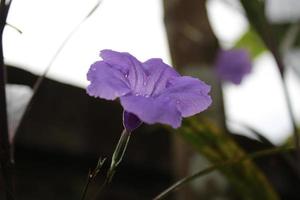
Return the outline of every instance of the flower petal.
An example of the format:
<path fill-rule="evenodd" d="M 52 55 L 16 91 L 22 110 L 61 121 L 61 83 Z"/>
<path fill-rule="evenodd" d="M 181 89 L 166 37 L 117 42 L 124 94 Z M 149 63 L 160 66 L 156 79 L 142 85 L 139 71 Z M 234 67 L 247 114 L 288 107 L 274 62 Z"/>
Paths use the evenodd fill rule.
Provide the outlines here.
<path fill-rule="evenodd" d="M 130 132 L 131 132 L 137 128 L 142 124 L 142 121 L 135 115 L 129 112 L 125 111 L 123 113 L 123 124 L 126 130 Z"/>
<path fill-rule="evenodd" d="M 107 50 L 103 50 L 100 52 L 100 56 L 103 60 L 104 61 L 108 63 L 113 67 L 120 70 L 125 74 L 128 73 L 129 68 L 131 64 L 130 58 L 129 60 L 128 57 L 128 53 L 123 53 L 110 50 L 106 49 Z"/>
<path fill-rule="evenodd" d="M 132 91 L 136 93 L 141 93 L 142 91 L 145 78 L 145 73 L 142 66 L 142 63 L 133 56 L 131 54 L 124 52 L 118 52 L 110 50 L 102 50 L 100 54 L 104 61 L 111 65 L 112 67 L 122 71 L 126 76 L 126 78 L 128 78 Z"/>
<path fill-rule="evenodd" d="M 163 59 L 156 58 L 152 58 L 154 59 L 150 59 L 143 63 L 143 65 L 147 75 L 147 79 L 145 89 L 145 94 L 149 95 L 150 96 L 154 96 L 158 94 L 164 89 L 166 88 L 167 82 L 171 77 L 176 77 L 180 76 L 172 67 L 166 64 L 161 60 Z"/>
<path fill-rule="evenodd" d="M 129 84 L 126 78 L 122 72 L 117 69 L 113 68 L 108 64 L 107 63 L 102 61 L 98 61 L 93 64 L 90 68 L 87 75 L 87 79 L 91 82 L 89 86 L 87 88 L 87 93 L 91 96 L 103 98 L 109 100 L 113 100 L 130 92 Z"/>
<path fill-rule="evenodd" d="M 219 78 L 224 81 L 228 81 L 237 85 L 239 85 L 244 77 L 251 72 L 251 70 L 252 66 L 250 57 L 248 52 L 244 49 L 231 49 L 229 50 L 220 50 L 217 56 L 216 61 L 215 68 L 216 66 L 216 72 Z"/>
<path fill-rule="evenodd" d="M 151 124 L 158 123 L 162 123 L 170 125 L 174 128 L 178 128 L 181 124 L 181 115 L 179 111 L 177 110 L 176 105 L 166 98 L 161 98 L 155 99 L 151 97 L 148 98 L 143 96 L 127 95 L 120 98 L 121 104 L 125 110 L 136 115 L 136 116 L 144 122 Z"/>
<path fill-rule="evenodd" d="M 169 85 L 158 98 L 165 97 L 169 97 L 175 103 L 177 108 L 180 112 L 183 117 L 188 117 L 196 114 L 207 109 L 212 102 L 211 98 L 208 94 L 210 90 L 210 86 L 206 84 L 198 79 L 186 76 L 178 77 L 169 80 Z"/>

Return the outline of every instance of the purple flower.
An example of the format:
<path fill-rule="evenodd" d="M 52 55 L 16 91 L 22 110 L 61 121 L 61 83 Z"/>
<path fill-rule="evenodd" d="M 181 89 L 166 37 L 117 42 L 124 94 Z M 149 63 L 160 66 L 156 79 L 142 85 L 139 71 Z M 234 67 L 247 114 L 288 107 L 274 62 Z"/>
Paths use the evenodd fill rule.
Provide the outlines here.
<path fill-rule="evenodd" d="M 230 50 L 220 50 L 217 56 L 216 63 L 215 68 L 216 66 L 216 72 L 218 77 L 222 80 L 231 82 L 237 85 L 240 84 L 244 76 L 250 73 L 252 65 L 251 62 L 249 55 L 247 51 L 243 49 L 232 49 Z"/>
<path fill-rule="evenodd" d="M 92 96 L 109 100 L 113 100 L 119 97 L 121 104 L 125 111 L 123 117 L 125 128 L 133 130 L 140 124 L 140 120 L 148 124 L 161 123 L 170 125 L 174 128 L 178 128 L 181 124 L 182 117 L 188 117 L 196 114 L 208 108 L 212 101 L 209 95 L 210 87 L 198 79 L 186 76 L 181 76 L 172 68 L 166 64 L 160 59 L 156 58 L 150 59 L 142 63 L 133 56 L 128 53 L 123 53 L 110 50 L 102 50 L 100 54 L 103 60 L 92 64 L 86 78 L 91 82 L 87 89 L 87 93 Z"/>

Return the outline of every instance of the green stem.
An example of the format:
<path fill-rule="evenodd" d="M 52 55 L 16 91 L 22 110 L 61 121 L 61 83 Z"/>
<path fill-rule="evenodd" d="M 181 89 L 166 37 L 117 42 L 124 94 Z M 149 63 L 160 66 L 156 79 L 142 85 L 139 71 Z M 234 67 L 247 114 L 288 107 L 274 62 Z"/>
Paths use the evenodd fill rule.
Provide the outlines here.
<path fill-rule="evenodd" d="M 121 162 L 123 158 L 128 145 L 131 134 L 131 133 L 124 129 L 119 140 L 112 157 L 111 165 L 109 171 L 108 169 L 107 177 L 108 183 L 110 183 L 112 179 L 114 174 L 117 167 Z"/>
<path fill-rule="evenodd" d="M 280 48 L 278 44 L 278 40 L 276 40 L 275 35 L 273 31 L 273 27 L 268 23 L 268 21 L 264 15 L 264 1 L 254 1 L 240 0 L 240 1 L 246 12 L 246 14 L 251 24 L 256 30 L 258 34 L 262 39 L 267 47 L 273 55 L 279 71 L 281 76 L 284 92 L 284 97 L 286 101 L 290 119 L 293 127 L 293 131 L 295 144 L 299 152 L 300 148 L 299 139 L 299 132 L 297 128 L 297 124 L 293 112 L 291 102 L 285 81 L 285 69 L 284 63 L 282 59 L 282 55 L 280 53 Z M 291 41 L 285 41 L 284 43 L 290 44 Z M 297 32 L 297 30 L 292 30 L 292 32 Z"/>
<path fill-rule="evenodd" d="M 92 175 L 90 170 L 86 181 L 86 182 L 85 186 L 84 186 L 82 194 L 80 200 L 84 200 L 86 196 L 88 188 L 91 182 L 92 178 Z"/>
<path fill-rule="evenodd" d="M 8 23 L 5 24 L 9 27 L 10 27 L 15 30 L 20 34 L 22 34 L 22 31 L 20 29 L 13 25 Z"/>
<path fill-rule="evenodd" d="M 111 183 L 113 177 L 116 171 L 116 169 L 123 159 L 124 156 L 130 139 L 131 133 L 124 129 L 120 137 L 116 147 L 113 154 L 110 167 L 108 171 L 105 179 L 103 183 L 100 187 L 93 199 L 98 199 L 98 197 L 101 193 L 104 188 L 110 183 Z"/>
<path fill-rule="evenodd" d="M 99 158 L 96 168 L 93 171 L 89 170 L 88 176 L 82 192 L 81 199 L 82 200 L 84 200 L 86 196 L 89 186 L 92 180 L 94 180 L 96 176 L 97 176 L 106 160 L 106 158 L 102 159 L 103 158 Z"/>
<path fill-rule="evenodd" d="M 153 200 L 159 200 L 163 199 L 172 192 L 178 189 L 185 184 L 196 179 L 213 171 L 219 169 L 223 167 L 228 167 L 233 165 L 238 164 L 246 160 L 256 159 L 257 158 L 287 151 L 293 150 L 296 148 L 292 147 L 280 147 L 276 148 L 273 148 L 255 152 L 236 159 L 224 161 L 224 162 L 214 165 L 208 167 L 190 176 L 188 176 L 178 181 L 174 184 L 169 187 L 154 198 Z"/>

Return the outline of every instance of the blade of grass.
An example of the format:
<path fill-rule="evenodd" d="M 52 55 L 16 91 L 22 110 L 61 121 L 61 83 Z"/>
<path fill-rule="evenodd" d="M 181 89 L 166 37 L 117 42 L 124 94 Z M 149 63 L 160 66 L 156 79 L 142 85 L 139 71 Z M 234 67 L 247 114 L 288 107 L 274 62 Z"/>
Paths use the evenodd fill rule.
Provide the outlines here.
<path fill-rule="evenodd" d="M 63 49 L 72 37 L 81 26 L 99 7 L 102 1 L 103 0 L 98 0 L 97 2 L 89 12 L 74 28 L 67 36 L 63 42 L 61 44 L 53 56 L 46 68 L 44 72 L 37 80 L 33 87 L 33 94 L 28 104 L 20 121 L 15 130 L 15 134 L 17 134 L 19 130 L 19 128 L 28 114 L 34 101 L 35 101 L 36 95 L 42 83 L 49 71 L 54 62 Z"/>
<path fill-rule="evenodd" d="M 295 172 L 295 174 L 299 181 L 300 181 L 300 172 L 297 163 L 293 158 L 291 155 L 287 155 L 287 154 L 280 153 L 281 158 L 285 161 L 288 166 Z M 269 146 L 270 147 L 275 147 L 275 145 L 258 131 L 251 127 L 243 123 L 239 123 L 241 122 L 237 123 L 239 124 L 250 131 L 257 136 L 258 139 L 263 143 Z"/>
<path fill-rule="evenodd" d="M 229 167 L 233 165 L 238 164 L 246 160 L 259 158 L 264 156 L 268 156 L 274 154 L 281 153 L 293 150 L 295 150 L 295 147 L 279 147 L 277 148 L 272 148 L 260 151 L 255 152 L 236 159 L 225 161 L 221 163 L 214 165 L 208 167 L 190 176 L 188 176 L 178 181 L 174 184 L 169 187 L 154 198 L 152 199 L 155 200 L 159 200 L 163 199 L 167 196 L 172 192 L 178 189 L 184 185 L 194 180 L 215 170 L 217 170 L 224 167 Z"/>
<path fill-rule="evenodd" d="M 213 164 L 217 164 L 245 156 L 246 152 L 236 143 L 230 135 L 212 121 L 210 121 L 206 118 L 198 117 L 192 117 L 183 121 L 182 127 L 178 130 L 177 134 L 185 140 L 189 145 L 193 147 L 195 151 L 205 157 Z M 224 175 L 235 190 L 235 193 L 242 199 L 279 199 L 277 193 L 260 169 L 250 160 L 246 161 L 231 167 L 221 168 L 220 172 Z"/>
<path fill-rule="evenodd" d="M 20 34 L 24 33 L 20 30 L 20 29 L 13 25 L 12 24 L 6 23 L 7 26 L 12 28 L 12 29 L 16 31 Z"/>
<path fill-rule="evenodd" d="M 265 7 L 264 1 L 254 0 L 250 1 L 244 0 L 240 0 L 241 3 L 245 11 L 248 19 L 251 24 L 255 29 L 258 34 L 262 39 L 265 42 L 266 46 L 270 51 L 272 53 L 278 68 L 281 78 L 283 89 L 284 96 L 292 126 L 293 128 L 294 139 L 295 145 L 298 149 L 299 161 L 300 159 L 300 148 L 299 133 L 294 113 L 293 112 L 291 101 L 285 78 L 285 67 L 280 53 L 278 41 L 276 41 L 274 36 L 274 31 L 272 27 L 268 22 L 265 16 L 264 9 L 264 5 Z"/>

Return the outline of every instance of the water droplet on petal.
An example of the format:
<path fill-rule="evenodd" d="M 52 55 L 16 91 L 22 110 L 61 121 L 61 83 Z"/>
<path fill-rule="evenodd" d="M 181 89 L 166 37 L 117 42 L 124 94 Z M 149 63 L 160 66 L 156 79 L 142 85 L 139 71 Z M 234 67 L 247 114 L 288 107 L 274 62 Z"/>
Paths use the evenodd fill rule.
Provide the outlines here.
<path fill-rule="evenodd" d="M 181 102 L 178 100 L 176 100 L 176 104 L 180 104 Z"/>
<path fill-rule="evenodd" d="M 125 74 L 125 77 L 128 78 L 128 74 Z"/>
<path fill-rule="evenodd" d="M 139 93 L 135 93 L 135 96 L 139 96 L 140 94 Z"/>
<path fill-rule="evenodd" d="M 144 80 L 143 85 L 146 86 L 146 82 Z"/>

